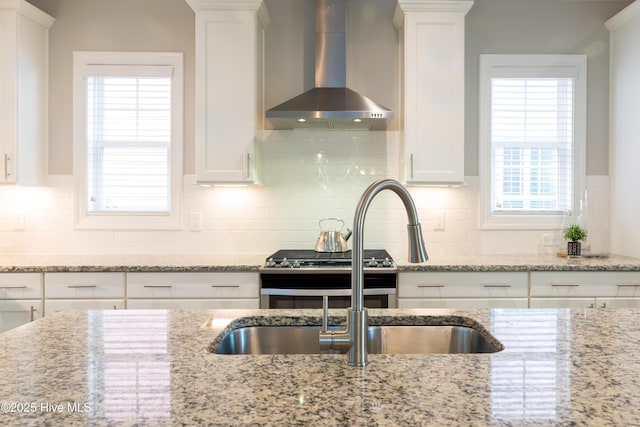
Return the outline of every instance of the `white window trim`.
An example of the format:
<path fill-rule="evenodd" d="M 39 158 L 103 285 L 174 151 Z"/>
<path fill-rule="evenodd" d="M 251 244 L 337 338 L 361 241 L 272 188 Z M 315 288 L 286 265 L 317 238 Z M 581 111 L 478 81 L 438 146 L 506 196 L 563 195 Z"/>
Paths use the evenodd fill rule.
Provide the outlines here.
<path fill-rule="evenodd" d="M 490 81 L 492 72 L 501 67 L 545 68 L 556 67 L 563 69 L 568 67 L 576 69 L 574 139 L 573 154 L 574 158 L 573 183 L 573 212 L 569 213 L 574 220 L 581 195 L 584 194 L 586 170 L 586 125 L 587 103 L 587 60 L 585 55 L 494 55 L 480 55 L 479 86 L 479 213 L 479 229 L 558 229 L 563 225 L 564 215 L 541 214 L 537 215 L 493 215 L 491 208 L 491 151 L 490 128 L 491 114 Z"/>
<path fill-rule="evenodd" d="M 73 136 L 74 158 L 74 176 L 76 189 L 75 224 L 76 229 L 132 229 L 139 230 L 178 229 L 182 228 L 182 200 L 183 126 L 183 53 L 165 52 L 73 52 Z M 87 208 L 86 125 L 85 115 L 86 107 L 86 86 L 84 82 L 87 67 L 97 65 L 148 65 L 173 67 L 172 101 L 171 146 L 170 162 L 171 166 L 171 205 L 169 214 L 130 214 L 95 212 L 89 213 Z"/>

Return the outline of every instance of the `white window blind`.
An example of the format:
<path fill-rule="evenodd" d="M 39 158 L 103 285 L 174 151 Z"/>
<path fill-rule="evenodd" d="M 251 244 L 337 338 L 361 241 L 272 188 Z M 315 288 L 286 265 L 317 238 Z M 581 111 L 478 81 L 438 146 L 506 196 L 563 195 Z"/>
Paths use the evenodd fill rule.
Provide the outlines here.
<path fill-rule="evenodd" d="M 572 215 L 584 189 L 585 171 L 587 90 L 586 79 L 586 55 L 480 55 L 479 130 L 480 227 L 484 229 L 553 229 L 561 226 L 564 216 Z"/>
<path fill-rule="evenodd" d="M 96 66 L 86 78 L 87 204 L 88 212 L 141 212 L 168 213 L 171 205 L 171 105 L 171 67 L 141 66 L 134 67 L 108 66 Z"/>
<path fill-rule="evenodd" d="M 572 206 L 573 182 L 572 151 L 573 145 L 573 96 L 574 78 L 492 78 L 491 83 L 491 148 L 493 161 L 492 172 L 492 208 L 494 212 L 527 213 L 531 211 L 557 213 L 570 211 Z"/>

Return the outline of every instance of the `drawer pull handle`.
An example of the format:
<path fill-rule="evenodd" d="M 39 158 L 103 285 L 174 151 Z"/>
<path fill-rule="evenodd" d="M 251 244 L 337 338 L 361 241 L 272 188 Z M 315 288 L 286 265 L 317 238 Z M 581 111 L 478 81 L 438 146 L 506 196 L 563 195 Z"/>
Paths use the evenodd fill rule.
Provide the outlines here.
<path fill-rule="evenodd" d="M 640 287 L 640 284 L 636 283 L 618 283 L 617 286 L 620 287 Z"/>
<path fill-rule="evenodd" d="M 144 285 L 144 288 L 171 288 L 174 286 L 172 285 Z"/>
<path fill-rule="evenodd" d="M 416 286 L 419 288 L 442 288 L 446 286 L 443 284 L 420 284 Z"/>
<path fill-rule="evenodd" d="M 2 285 L 4 286 L 0 286 L 0 289 L 24 289 L 28 287 L 25 285 Z"/>
<path fill-rule="evenodd" d="M 483 284 L 483 287 L 488 288 L 509 288 L 513 286 L 509 284 L 493 284 L 487 283 L 489 284 Z"/>
<path fill-rule="evenodd" d="M 551 283 L 550 285 L 553 287 L 577 287 L 581 285 L 574 283 L 573 283 Z"/>
<path fill-rule="evenodd" d="M 227 285 L 218 285 L 214 284 L 210 286 L 213 288 L 238 288 L 241 286 L 237 284 Z"/>
<path fill-rule="evenodd" d="M 76 284 L 74 285 L 67 285 L 68 288 L 95 288 L 98 286 L 94 284 Z"/>
<path fill-rule="evenodd" d="M 34 321 L 35 317 L 35 312 L 37 311 L 34 306 L 31 306 L 30 309 L 30 321 Z"/>

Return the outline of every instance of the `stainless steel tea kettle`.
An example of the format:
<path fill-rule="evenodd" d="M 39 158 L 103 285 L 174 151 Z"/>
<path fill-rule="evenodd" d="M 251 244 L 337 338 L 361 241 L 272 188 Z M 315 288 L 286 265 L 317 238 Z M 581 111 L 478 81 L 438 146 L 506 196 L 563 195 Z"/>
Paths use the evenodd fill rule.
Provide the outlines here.
<path fill-rule="evenodd" d="M 342 232 L 345 224 L 343 220 L 336 218 L 326 218 L 319 221 L 319 224 L 321 231 L 316 243 L 315 250 L 317 252 L 344 252 L 349 251 L 347 241 L 353 232 L 347 228 L 345 233 Z"/>

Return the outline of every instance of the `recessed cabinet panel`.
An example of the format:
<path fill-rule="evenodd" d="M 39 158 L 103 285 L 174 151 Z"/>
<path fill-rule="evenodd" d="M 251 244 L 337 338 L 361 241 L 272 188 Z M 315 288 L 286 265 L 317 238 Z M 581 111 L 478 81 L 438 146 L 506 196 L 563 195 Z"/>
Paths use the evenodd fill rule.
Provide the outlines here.
<path fill-rule="evenodd" d="M 402 134 L 404 149 L 404 181 L 410 184 L 461 184 L 464 180 L 464 43 L 465 16 L 472 5 L 472 1 L 419 2 L 399 0 L 394 21 L 400 32 L 402 63 L 402 85 L 401 98 L 404 116 Z"/>
<path fill-rule="evenodd" d="M 125 309 L 125 304 L 124 299 L 116 300 L 106 300 L 102 299 L 98 300 L 83 300 L 79 299 L 59 300 L 47 299 L 45 302 L 45 315 L 50 315 L 56 312 L 70 310 L 100 310 Z"/>
<path fill-rule="evenodd" d="M 574 309 L 589 308 L 595 308 L 595 298 L 530 298 L 530 308 L 570 308 Z"/>
<path fill-rule="evenodd" d="M 48 28 L 53 24 L 54 19 L 24 0 L 0 0 L 0 184 L 42 185 L 46 177 L 45 149 L 46 145 L 48 34 Z"/>
<path fill-rule="evenodd" d="M 43 314 L 42 305 L 42 300 L 0 300 L 0 333 L 35 320 L 41 318 Z"/>
<path fill-rule="evenodd" d="M 269 23 L 269 16 L 263 2 L 227 2 L 216 0 L 187 0 L 196 13 L 196 176 L 198 183 L 254 183 L 256 179 L 256 142 L 262 135 L 264 110 L 263 101 L 263 85 L 264 27 Z"/>

